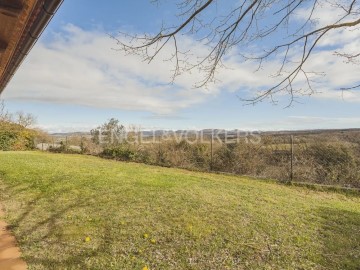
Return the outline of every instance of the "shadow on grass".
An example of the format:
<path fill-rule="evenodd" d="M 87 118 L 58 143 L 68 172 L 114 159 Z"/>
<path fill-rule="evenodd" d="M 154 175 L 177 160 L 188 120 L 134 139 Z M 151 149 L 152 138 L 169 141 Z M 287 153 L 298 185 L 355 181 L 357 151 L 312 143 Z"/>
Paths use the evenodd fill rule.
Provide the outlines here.
<path fill-rule="evenodd" d="M 347 269 L 360 270 L 360 214 L 354 212 L 331 208 L 324 207 L 319 210 L 320 215 L 323 220 L 323 224 L 320 233 L 320 240 L 322 243 L 323 248 L 321 251 L 321 264 L 327 269 L 339 269 L 343 270 Z"/>
<path fill-rule="evenodd" d="M 13 214 L 12 225 L 24 253 L 25 259 L 34 269 L 107 269 L 111 267 L 102 267 L 97 265 L 111 265 L 112 244 L 117 240 L 111 233 L 112 227 L 107 218 L 111 213 L 96 212 L 102 220 L 94 226 L 99 232 L 97 242 L 84 243 L 86 229 L 77 231 L 87 220 L 80 218 L 71 223 L 66 217 L 74 212 L 82 213 L 91 208 L 98 208 L 99 198 L 92 199 L 92 194 L 84 192 L 82 187 L 77 187 L 81 193 L 73 195 L 71 185 L 67 187 L 61 185 L 61 177 L 60 177 L 50 181 L 43 181 L 38 187 L 30 181 L 24 184 L 8 184 L 4 190 L 8 201 L 6 203 L 11 204 L 12 199 L 26 198 L 20 206 L 12 209 L 19 209 L 19 213 Z M 321 247 L 317 252 L 316 263 L 322 265 L 324 269 L 355 269 L 360 270 L 360 213 L 331 208 L 321 207 L 316 214 L 316 220 L 320 217 L 322 222 L 318 237 L 315 241 L 320 241 Z M 25 185 L 35 185 L 30 189 L 34 191 L 32 196 L 27 196 L 29 192 Z M 119 247 L 120 260 L 128 254 Z M 63 228 L 70 225 L 74 231 L 67 231 Z M 63 200 L 67 195 L 71 196 L 68 201 Z M 125 267 L 122 269 L 136 269 L 133 267 Z M 96 193 L 99 197 L 107 194 Z M 57 189 L 52 188 L 58 183 Z"/>
<path fill-rule="evenodd" d="M 22 250 L 24 259 L 27 263 L 36 269 L 88 269 L 89 267 L 86 262 L 92 257 L 96 257 L 102 254 L 109 254 L 111 243 L 108 242 L 111 237 L 105 237 L 95 245 L 85 243 L 85 234 L 74 232 L 74 241 L 64 241 L 63 237 L 64 233 L 64 229 L 62 225 L 67 216 L 71 213 L 82 208 L 95 206 L 96 202 L 92 201 L 90 196 L 85 196 L 79 195 L 72 199 L 69 203 L 63 204 L 56 199 L 71 191 L 71 188 L 64 188 L 54 196 L 46 192 L 41 192 L 30 199 L 22 202 L 22 207 L 16 215 L 9 223 L 9 229 L 13 231 Z M 17 184 L 13 185 L 2 186 L 1 191 L 8 196 L 2 198 L 2 203 L 8 205 L 12 203 L 12 198 L 26 192 L 27 189 Z M 106 235 L 112 228 L 106 228 L 106 224 L 100 224 L 103 226 L 99 230 L 104 231 Z M 59 256 L 47 256 L 47 248 L 53 250 L 49 253 L 54 255 L 54 250 L 58 251 Z M 47 188 L 51 188 L 51 183 L 48 183 Z M 39 213 L 47 213 L 39 217 Z M 44 210 L 45 205 L 50 208 Z"/>

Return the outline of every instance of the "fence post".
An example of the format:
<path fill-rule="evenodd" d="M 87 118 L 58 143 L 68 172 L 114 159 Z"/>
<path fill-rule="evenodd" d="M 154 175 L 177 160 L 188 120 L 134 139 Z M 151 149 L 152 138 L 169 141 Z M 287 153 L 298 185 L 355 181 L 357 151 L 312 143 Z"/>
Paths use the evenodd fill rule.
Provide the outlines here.
<path fill-rule="evenodd" d="M 294 181 L 293 180 L 293 170 L 294 154 L 294 138 L 292 134 L 290 138 L 291 142 L 291 164 L 290 168 L 291 166 L 290 171 L 290 182 Z"/>
<path fill-rule="evenodd" d="M 158 152 L 158 165 L 162 164 L 161 163 L 161 136 L 159 136 L 158 141 L 159 145 Z"/>
<path fill-rule="evenodd" d="M 210 149 L 211 151 L 210 156 L 211 154 L 210 167 L 210 171 L 214 170 L 213 169 L 213 131 L 212 129 L 211 137 L 211 141 L 210 143 L 211 149 Z"/>

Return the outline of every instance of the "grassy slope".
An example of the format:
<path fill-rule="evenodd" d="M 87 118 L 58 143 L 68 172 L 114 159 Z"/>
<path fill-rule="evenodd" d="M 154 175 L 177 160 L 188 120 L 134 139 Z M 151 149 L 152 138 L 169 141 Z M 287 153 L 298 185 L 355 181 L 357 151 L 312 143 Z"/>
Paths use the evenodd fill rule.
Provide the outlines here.
<path fill-rule="evenodd" d="M 313 191 L 305 188 L 284 186 L 278 184 L 237 177 L 200 173 L 135 164 L 123 163 L 84 156 L 39 153 L 35 152 L 0 152 L 0 166 L 1 200 L 7 211 L 7 219 L 12 225 L 25 259 L 32 269 L 141 269 L 146 265 L 150 269 L 359 269 L 360 261 L 360 198 L 337 193 Z M 85 237 L 91 237 L 87 243 Z"/>

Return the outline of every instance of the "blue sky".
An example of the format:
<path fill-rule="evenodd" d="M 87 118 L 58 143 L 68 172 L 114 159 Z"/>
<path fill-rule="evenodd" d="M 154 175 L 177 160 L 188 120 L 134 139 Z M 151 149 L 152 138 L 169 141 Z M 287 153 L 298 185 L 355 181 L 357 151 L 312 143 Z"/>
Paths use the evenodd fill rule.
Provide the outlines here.
<path fill-rule="evenodd" d="M 254 66 L 237 64 L 236 55 L 232 55 L 234 68 L 220 72 L 221 82 L 207 89 L 194 89 L 192 85 L 196 76 L 186 75 L 171 85 L 166 84 L 170 79 L 169 66 L 160 59 L 149 65 L 134 57 L 126 57 L 119 52 L 112 50 L 117 44 L 107 34 L 116 34 L 118 30 L 134 32 L 156 32 L 163 20 L 175 22 L 173 6 L 167 1 L 160 1 L 160 5 L 151 4 L 149 0 L 125 1 L 65 0 L 62 6 L 45 31 L 40 39 L 1 96 L 5 101 L 8 109 L 13 112 L 21 110 L 35 114 L 38 119 L 38 126 L 51 132 L 86 131 L 112 117 L 117 118 L 126 125 L 134 124 L 147 129 L 192 129 L 215 128 L 255 130 L 309 129 L 328 128 L 360 128 L 360 96 L 359 91 L 348 92 L 343 95 L 338 89 L 345 82 L 358 82 L 360 77 L 359 66 L 344 65 L 341 59 L 331 58 L 334 52 L 321 50 L 314 56 L 313 67 L 329 73 L 319 86 L 321 93 L 308 97 L 302 97 L 291 108 L 284 108 L 288 101 L 286 96 L 278 96 L 279 104 L 275 105 L 265 101 L 254 106 L 244 105 L 237 96 L 246 96 L 251 89 L 264 86 L 269 74 L 265 72 L 254 73 Z M 340 48 L 357 47 L 359 41 L 344 42 L 346 37 L 331 46 Z M 196 40 L 183 36 L 184 43 L 197 48 Z"/>

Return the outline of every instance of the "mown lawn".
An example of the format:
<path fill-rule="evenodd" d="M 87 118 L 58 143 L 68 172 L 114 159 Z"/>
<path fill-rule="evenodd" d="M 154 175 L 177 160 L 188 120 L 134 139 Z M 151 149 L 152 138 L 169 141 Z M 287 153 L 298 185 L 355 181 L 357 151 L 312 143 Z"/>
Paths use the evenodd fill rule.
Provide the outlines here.
<path fill-rule="evenodd" d="M 1 191 L 0 200 L 7 213 L 6 218 L 17 238 L 25 259 L 31 269 L 131 269 L 229 269 L 360 269 L 360 196 L 320 191 L 239 177 L 193 172 L 129 163 L 124 163 L 77 155 L 48 154 L 37 152 L 0 152 L 0 177 Z"/>

